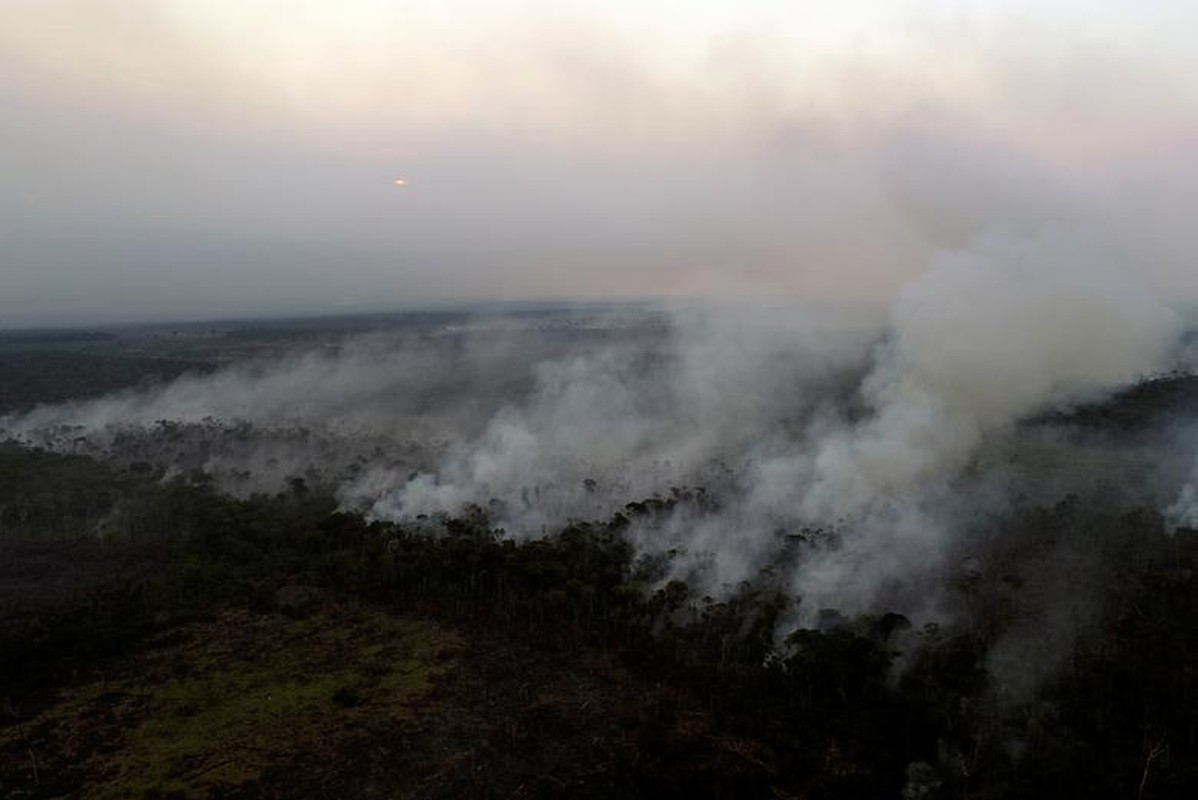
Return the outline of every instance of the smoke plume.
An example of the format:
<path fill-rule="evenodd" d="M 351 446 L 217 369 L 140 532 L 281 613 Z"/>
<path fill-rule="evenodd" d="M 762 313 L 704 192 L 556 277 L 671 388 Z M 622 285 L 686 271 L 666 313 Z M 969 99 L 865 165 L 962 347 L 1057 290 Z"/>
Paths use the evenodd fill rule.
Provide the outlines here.
<path fill-rule="evenodd" d="M 1030 418 L 1095 400 L 1168 368 L 1181 331 L 1175 310 L 1101 247 L 1074 236 L 991 234 L 939 256 L 898 294 L 885 315 L 859 308 L 771 303 L 714 303 L 551 321 L 490 316 L 422 335 L 381 335 L 344 341 L 274 360 L 235 364 L 211 375 L 185 376 L 165 386 L 55 407 L 0 421 L 10 434 L 44 445 L 155 460 L 208 473 L 228 492 L 279 491 L 296 475 L 336 493 L 345 507 L 399 523 L 434 520 L 479 506 L 508 537 L 538 537 L 574 520 L 606 520 L 625 513 L 628 537 L 643 554 L 670 554 L 670 575 L 718 597 L 769 567 L 798 602 L 795 623 L 811 625 L 823 607 L 854 614 L 886 607 L 919 617 L 943 614 L 932 586 L 974 548 L 970 540 L 981 520 L 1010 506 L 1012 488 L 1036 447 L 1052 449 L 1020 426 Z M 1193 524 L 1194 496 L 1191 484 L 1162 508 L 1176 525 Z"/>

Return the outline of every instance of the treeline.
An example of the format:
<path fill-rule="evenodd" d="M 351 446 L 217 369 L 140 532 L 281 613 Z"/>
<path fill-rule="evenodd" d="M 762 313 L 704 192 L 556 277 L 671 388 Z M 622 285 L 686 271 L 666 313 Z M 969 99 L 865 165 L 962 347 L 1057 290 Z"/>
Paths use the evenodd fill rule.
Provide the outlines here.
<path fill-rule="evenodd" d="M 18 716 L 33 687 L 52 685 L 130 648 L 147 634 L 235 603 L 274 609 L 279 588 L 290 585 L 322 587 L 470 626 L 497 626 L 568 658 L 578 643 L 612 649 L 646 679 L 684 691 L 711 711 L 725 731 L 760 742 L 760 776 L 741 785 L 750 794 L 783 787 L 805 797 L 1191 797 L 1198 786 L 1198 624 L 1198 534 L 1186 530 L 1169 537 L 1155 513 L 1111 514 L 1075 500 L 1011 514 L 991 560 L 1000 566 L 956 576 L 946 590 L 960 607 L 957 624 L 916 629 L 898 613 L 849 619 L 826 609 L 816 629 L 778 631 L 798 600 L 783 592 L 769 569 L 720 598 L 698 596 L 685 582 L 668 580 L 669 558 L 637 556 L 623 532 L 637 516 L 668 513 L 673 503 L 694 501 L 687 492 L 634 504 L 604 523 L 575 523 L 543 539 L 517 543 L 495 529 L 485 509 L 405 525 L 374 522 L 343 512 L 296 480 L 287 493 L 236 500 L 217 494 L 201 481 L 160 482 L 157 475 L 118 470 L 93 460 L 0 446 L 0 544 L 3 554 L 0 672 L 8 714 Z M 995 678 L 994 647 L 1043 608 L 1027 596 L 1034 588 L 1018 566 L 1087 547 L 1092 583 L 1104 585 L 1106 599 L 1072 638 L 1056 643 L 1065 653 L 1025 691 L 1014 696 Z M 44 578 L 56 569 L 74 569 L 79 580 L 66 587 Z M 99 580 L 83 580 L 89 564 L 102 573 Z M 25 573 L 39 563 L 43 579 Z"/>

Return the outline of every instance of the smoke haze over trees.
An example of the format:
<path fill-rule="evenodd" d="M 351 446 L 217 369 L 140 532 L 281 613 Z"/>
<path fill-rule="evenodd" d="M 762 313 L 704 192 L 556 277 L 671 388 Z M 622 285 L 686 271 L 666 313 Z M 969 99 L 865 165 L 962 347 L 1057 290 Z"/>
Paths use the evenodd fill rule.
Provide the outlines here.
<path fill-rule="evenodd" d="M 1102 797 L 1198 797 L 1198 225 L 1196 9 L 1182 3 L 982 1 L 951 9 L 931 0 L 608 2 L 293 3 L 282 0 L 9 0 L 0 11 L 0 752 L 0 793 L 26 797 L 321 796 Z M 287 735 L 253 749 L 271 724 Z"/>
<path fill-rule="evenodd" d="M 1155 420 L 1152 428 L 1112 439 L 1044 419 L 1175 369 L 1183 325 L 1171 307 L 1116 269 L 1068 260 L 1073 252 L 1002 243 L 946 259 L 902 293 L 886 320 L 833 307 L 741 305 L 495 314 L 407 332 L 402 327 L 238 362 L 209 374 L 190 374 L 147 390 L 133 390 L 3 418 L 8 433 L 36 445 L 152 464 L 172 475 L 195 471 L 234 495 L 282 491 L 298 479 L 372 519 L 420 524 L 434 534 L 442 520 L 479 507 L 508 537 L 534 539 L 574 521 L 599 522 L 646 498 L 668 499 L 683 491 L 688 500 L 631 522 L 625 536 L 645 556 L 669 555 L 670 574 L 717 598 L 770 567 L 788 594 L 802 600 L 789 624 L 811 625 L 824 607 L 850 614 L 893 610 L 924 621 L 947 613 L 932 586 L 990 547 L 976 541 L 988 518 L 1009 513 L 1020 498 L 1051 503 L 1073 493 L 1125 508 L 1149 506 L 1184 527 L 1192 504 L 1193 414 Z"/>

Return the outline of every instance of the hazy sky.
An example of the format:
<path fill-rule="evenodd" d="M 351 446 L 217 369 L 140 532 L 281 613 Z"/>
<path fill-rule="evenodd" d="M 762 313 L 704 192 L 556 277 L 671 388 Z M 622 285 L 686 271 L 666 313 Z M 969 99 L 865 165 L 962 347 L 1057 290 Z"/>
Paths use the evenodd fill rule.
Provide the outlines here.
<path fill-rule="evenodd" d="M 1083 0 L 650 2 L 318 0 L 0 0 L 0 327 L 82 321 L 380 309 L 429 301 L 625 296 L 782 295 L 837 299 L 885 299 L 937 255 L 996 237 L 1075 239 L 1106 253 L 1171 298 L 1198 297 L 1198 224 L 1198 48 L 1198 3 Z"/>

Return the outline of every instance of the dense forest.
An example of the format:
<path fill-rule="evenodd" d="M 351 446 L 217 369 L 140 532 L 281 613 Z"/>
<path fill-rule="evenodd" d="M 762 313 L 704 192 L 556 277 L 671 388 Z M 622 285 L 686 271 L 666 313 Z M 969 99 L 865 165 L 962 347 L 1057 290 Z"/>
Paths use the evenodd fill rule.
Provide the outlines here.
<path fill-rule="evenodd" d="M 453 316 L 139 329 L 115 334 L 46 332 L 0 337 L 0 409 L 9 425 L 43 402 L 84 402 L 0 442 L 0 795 L 17 798 L 438 798 L 580 797 L 961 798 L 1037 797 L 1190 798 L 1198 787 L 1198 532 L 1161 515 L 1155 478 L 1175 472 L 1198 381 L 1184 372 L 1138 383 L 1106 400 L 1049 410 L 1020 422 L 1010 445 L 985 457 L 1020 490 L 957 515 L 962 545 L 916 592 L 938 604 L 916 616 L 909 599 L 862 614 L 815 604 L 794 577 L 804 560 L 847 547 L 838 528 L 779 524 L 748 578 L 719 586 L 694 578 L 695 553 L 644 544 L 679 540 L 677 525 L 712 525 L 734 539 L 736 482 L 659 486 L 591 516 L 546 525 L 538 535 L 509 530 L 513 504 L 537 503 L 537 488 L 444 512 L 387 517 L 348 501 L 343 489 L 373 468 L 428 469 L 446 446 L 405 432 L 450 407 L 468 432 L 503 404 L 537 398 L 540 360 L 635 342 L 647 375 L 674 369 L 657 323 L 613 329 L 598 318 L 547 314 L 523 320 L 512 347 L 473 360 L 478 344 Z M 419 347 L 405 366 L 438 365 L 414 384 L 391 351 L 340 345 L 344 331 L 375 336 L 388 323 Z M 295 388 L 386 371 L 382 381 L 364 382 L 357 400 L 340 384 L 308 418 L 276 418 L 294 407 Z M 229 417 L 158 418 L 181 399 L 220 400 L 214 389 L 243 392 Z M 570 474 L 572 496 L 612 499 L 611 476 Z M 344 433 L 336 420 L 377 408 L 403 423 Z M 855 366 L 831 390 L 829 402 L 859 416 Z M 85 425 L 68 422 L 79 409 L 132 414 Z M 965 498 L 985 496 L 966 471 Z"/>
<path fill-rule="evenodd" d="M 667 558 L 639 557 L 621 534 L 631 521 L 715 500 L 687 487 L 631 504 L 607 522 L 570 524 L 544 538 L 517 543 L 493 527 L 485 507 L 439 520 L 438 532 L 346 514 L 297 476 L 286 493 L 237 499 L 219 495 L 199 473 L 168 479 L 144 463 L 125 467 L 8 443 L 0 447 L 0 576 L 1 782 L 7 796 L 419 797 L 600 796 L 819 797 L 1189 797 L 1198 784 L 1197 531 L 1167 533 L 1159 514 L 1145 510 L 1115 516 L 1072 497 L 1049 507 L 1019 507 L 1001 522 L 1007 565 L 1028 564 L 1027 551 L 1083 548 L 1099 567 L 1107 601 L 1066 643 L 1045 641 L 1045 652 L 1068 648 L 1030 686 L 999 686 L 989 660 L 1003 633 L 1036 608 L 1033 584 L 995 557 L 985 569 L 964 570 L 948 588 L 961 615 L 917 630 L 899 613 L 850 618 L 826 608 L 817 627 L 778 632 L 789 605 L 803 602 L 783 591 L 768 568 L 718 601 L 667 579 Z M 369 637 L 339 641 L 339 663 L 362 664 L 404 636 L 397 625 L 423 625 L 447 641 L 421 668 L 422 688 L 397 701 L 386 671 L 304 667 L 302 700 L 262 733 L 285 742 L 262 758 L 215 759 L 212 740 L 173 750 L 144 733 L 156 714 L 180 715 L 203 731 L 208 703 L 225 717 L 252 685 L 207 683 L 182 710 L 160 705 L 200 661 L 194 651 L 170 649 L 202 628 L 214 643 L 275 636 L 302 624 L 290 641 L 318 641 L 321 630 L 373 630 Z M 140 665 L 148 651 L 166 660 L 161 673 Z M 305 656 L 281 640 L 271 646 L 302 663 Z M 136 745 L 150 768 L 118 756 Z M 361 723 L 374 714 L 392 721 L 381 729 Z"/>

